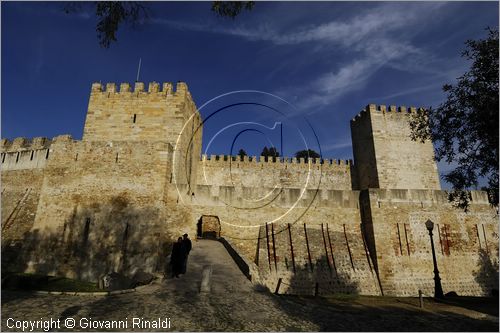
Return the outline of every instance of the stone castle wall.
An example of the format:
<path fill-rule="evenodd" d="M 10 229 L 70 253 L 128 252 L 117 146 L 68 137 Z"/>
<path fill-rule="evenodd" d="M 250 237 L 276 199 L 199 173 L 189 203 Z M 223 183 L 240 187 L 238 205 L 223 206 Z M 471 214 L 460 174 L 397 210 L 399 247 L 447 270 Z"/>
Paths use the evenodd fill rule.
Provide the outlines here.
<path fill-rule="evenodd" d="M 50 147 L 50 156 L 41 174 L 38 169 L 21 171 L 38 176 L 36 184 L 36 204 L 30 205 L 30 220 L 18 218 L 15 225 L 25 225 L 22 238 L 29 240 L 30 245 L 13 254 L 16 258 L 12 267 L 23 271 L 70 276 L 95 281 L 100 276 L 111 271 L 130 272 L 139 268 L 148 271 L 155 271 L 162 267 L 170 241 L 180 230 L 176 230 L 177 220 L 171 224 L 165 212 L 166 192 L 166 182 L 171 172 L 170 160 L 174 151 L 167 142 L 98 142 L 74 141 L 70 136 L 62 136 L 54 139 Z M 22 194 L 14 182 L 19 180 L 21 170 L 3 171 L 1 177 L 7 179 L 6 190 L 12 189 L 1 198 L 12 202 Z M 12 250 L 20 250 L 16 243 Z M 3 231 L 3 237 L 8 236 L 8 232 Z M 2 210 L 9 206 L 2 203 Z"/>
<path fill-rule="evenodd" d="M 311 190 L 296 188 L 286 188 L 274 191 L 269 188 L 198 185 L 194 196 L 183 198 L 182 203 L 189 207 L 192 233 L 202 215 L 217 216 L 220 222 L 220 236 L 229 240 L 239 254 L 252 264 L 254 282 L 262 283 L 273 291 L 279 278 L 285 283 L 281 292 L 296 293 L 310 293 L 314 288 L 316 282 L 320 284 L 323 293 L 346 292 L 375 295 L 380 293 L 374 269 L 361 233 L 361 221 L 359 207 L 359 192 L 348 190 Z M 289 236 L 291 234 L 294 251 L 293 260 L 290 249 Z M 323 236 L 330 237 L 326 251 Z M 308 241 L 305 240 L 304 230 L 308 230 Z M 272 233 L 276 239 L 273 246 Z M 250 199 L 263 199 L 255 202 Z"/>
<path fill-rule="evenodd" d="M 340 190 L 306 190 L 290 188 L 277 190 L 272 188 L 238 188 L 227 186 L 218 186 L 198 185 L 196 189 L 196 195 L 183 199 L 183 205 L 188 206 L 190 210 L 192 231 L 195 232 L 195 226 L 201 216 L 206 215 L 218 216 L 221 224 L 221 236 L 233 240 L 233 242 L 246 257 L 252 261 L 256 259 L 256 246 L 259 235 L 259 229 L 267 223 L 292 224 L 309 223 L 316 224 L 326 221 L 338 223 L 349 223 L 360 224 L 358 201 L 358 193 L 354 191 Z"/>
<path fill-rule="evenodd" d="M 258 280 L 273 291 L 281 277 L 283 283 L 281 293 L 313 293 L 317 283 L 321 293 L 344 292 L 374 295 L 415 296 L 420 288 L 429 295 L 433 294 L 433 269 L 429 238 L 424 222 L 429 218 L 436 222 L 435 244 L 445 292 L 454 291 L 462 295 L 485 295 L 495 288 L 498 274 L 498 240 L 496 211 L 490 206 L 484 192 L 472 192 L 473 200 L 470 211 L 466 213 L 450 205 L 445 191 L 427 190 L 366 190 L 362 191 L 322 190 L 305 190 L 301 199 L 301 189 L 286 188 L 264 203 L 266 209 L 255 209 L 244 199 L 265 197 L 272 189 L 244 188 L 198 185 L 194 197 L 186 198 L 190 213 L 191 232 L 195 233 L 195 225 L 203 215 L 218 216 L 221 226 L 221 237 L 227 238 L 242 256 L 256 265 L 253 269 L 257 271 Z"/>
<path fill-rule="evenodd" d="M 100 84 L 93 84 L 83 141 L 75 141 L 69 136 L 59 136 L 51 141 L 40 137 L 30 140 L 19 138 L 12 143 L 2 139 L 2 211 L 12 212 L 2 220 L 4 238 L 10 246 L 2 266 L 8 269 L 70 276 L 96 281 L 100 275 L 111 271 L 132 272 L 138 269 L 149 271 L 163 270 L 172 239 L 184 231 L 186 213 L 182 208 L 171 209 L 168 194 L 168 184 L 175 182 L 189 184 L 196 173 L 195 169 L 201 146 L 200 118 L 185 84 L 179 83 L 175 92 L 171 92 L 171 85 L 166 84 L 160 93 L 156 84 L 151 84 L 148 92 L 142 91 L 143 84 L 137 83 L 134 93 L 130 92 L 127 84 L 122 84 L 120 93 L 116 91 L 113 84 L 108 84 L 104 92 Z M 158 134 L 168 128 L 162 137 Z M 187 129 L 180 133 L 182 126 Z M 190 163 L 188 168 L 183 164 Z"/>
<path fill-rule="evenodd" d="M 311 159 L 308 164 L 304 159 L 288 158 L 274 159 L 270 158 L 266 159 L 262 156 L 258 157 L 238 156 L 213 155 L 209 157 L 204 154 L 198 167 L 197 184 L 210 185 L 258 187 L 283 187 L 317 189 L 348 190 L 353 188 L 351 173 L 354 167 L 351 160 L 331 160 Z"/>
<path fill-rule="evenodd" d="M 485 295 L 498 286 L 498 217 L 496 211 L 489 203 L 485 192 L 475 191 L 471 192 L 472 198 L 470 209 L 467 213 L 452 206 L 445 191 L 429 190 L 399 190 L 367 189 L 362 197 L 361 210 L 365 227 L 371 236 L 368 240 L 375 265 L 378 269 L 384 295 L 414 295 L 419 288 L 429 295 L 434 292 L 432 256 L 430 238 L 424 223 L 430 218 L 435 224 L 433 234 L 438 264 L 444 292 L 454 291 L 461 295 Z"/>
<path fill-rule="evenodd" d="M 43 180 L 45 166 L 50 156 L 49 148 L 51 141 L 40 137 L 30 141 L 24 138 L 17 138 L 11 142 L 5 139 L 2 140 L 0 148 L 1 154 L 1 167 L 2 171 L 1 176 L 2 189 L 1 193 L 2 205 L 2 233 L 3 239 L 14 242 L 22 240 L 24 235 L 29 232 L 32 227 L 34 222 Z"/>
<path fill-rule="evenodd" d="M 360 225 L 352 221 L 326 223 L 299 223 L 283 226 L 271 224 L 260 228 L 260 235 L 258 263 L 260 279 L 274 292 L 281 282 L 278 293 L 305 294 L 312 294 L 349 293 L 369 295 L 377 295 L 381 294 L 375 271 L 372 264 Z"/>
<path fill-rule="evenodd" d="M 118 93 L 114 84 L 93 84 L 83 138 L 80 142 L 64 135 L 48 140 L 43 138 L 6 140 L 1 141 L 3 269 L 55 274 L 94 280 L 113 270 L 130 274 L 139 269 L 152 272 L 162 271 L 173 240 L 183 233 L 197 234 L 199 220 L 220 223 L 220 233 L 249 265 L 253 278 L 273 290 L 281 278 L 280 292 L 302 294 L 344 292 L 374 295 L 416 295 L 419 288 L 432 294 L 432 260 L 424 223 L 428 218 L 436 222 L 435 241 L 444 290 L 466 295 L 486 295 L 498 282 L 498 224 L 496 212 L 488 203 L 485 192 L 472 191 L 472 208 L 466 213 L 449 205 L 445 191 L 441 191 L 431 142 L 420 143 L 409 141 L 406 109 L 371 105 L 351 122 L 355 162 L 312 159 L 308 161 L 263 159 L 200 155 L 202 142 L 202 121 L 186 85 L 180 82 L 173 93 L 171 84 L 150 84 L 146 93 L 142 83 L 137 83 L 133 93 L 128 84 L 122 84 Z"/>

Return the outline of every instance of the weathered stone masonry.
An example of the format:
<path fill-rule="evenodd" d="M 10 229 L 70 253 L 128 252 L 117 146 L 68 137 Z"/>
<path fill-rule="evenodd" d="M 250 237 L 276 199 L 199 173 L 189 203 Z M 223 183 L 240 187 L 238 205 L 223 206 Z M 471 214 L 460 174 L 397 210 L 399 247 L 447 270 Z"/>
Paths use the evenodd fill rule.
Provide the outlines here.
<path fill-rule="evenodd" d="M 201 230 L 218 232 L 236 250 L 252 279 L 274 290 L 281 280 L 279 292 L 307 294 L 340 292 L 376 295 L 416 295 L 418 288 L 429 294 L 434 291 L 429 237 L 424 224 L 427 219 L 435 221 L 434 240 L 444 290 L 466 295 L 485 295 L 498 286 L 498 217 L 483 191 L 471 191 L 471 207 L 467 213 L 453 207 L 447 200 L 447 193 L 441 190 L 431 142 L 420 143 L 409 140 L 408 117 L 416 108 L 369 105 L 351 121 L 354 161 L 277 159 L 201 156 L 202 120 L 185 83 L 165 84 L 150 83 L 147 92 L 142 83 L 104 86 L 95 82 L 92 86 L 82 141 L 63 135 L 50 140 L 43 138 L 2 140 L 2 269 L 56 274 L 94 280 L 113 270 L 131 274 L 139 269 L 154 272 L 162 271 L 173 239 L 186 232 L 195 236 L 200 222 L 207 221 Z"/>

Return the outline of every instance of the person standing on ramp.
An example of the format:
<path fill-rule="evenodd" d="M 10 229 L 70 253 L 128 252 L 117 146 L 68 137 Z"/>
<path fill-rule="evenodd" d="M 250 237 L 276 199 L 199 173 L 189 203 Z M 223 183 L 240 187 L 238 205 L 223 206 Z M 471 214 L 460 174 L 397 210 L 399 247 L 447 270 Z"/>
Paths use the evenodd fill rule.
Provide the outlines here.
<path fill-rule="evenodd" d="M 179 237 L 176 243 L 174 243 L 171 255 L 171 259 L 170 263 L 172 267 L 172 277 L 179 278 L 179 274 L 183 274 L 185 262 L 186 262 L 187 254 L 186 247 L 185 249 L 183 238 Z"/>
<path fill-rule="evenodd" d="M 183 264 L 182 270 L 182 274 L 185 274 L 187 269 L 187 266 L 188 256 L 192 248 L 192 243 L 190 239 L 189 240 L 188 235 L 187 233 L 183 235 L 183 238 L 182 242 L 184 246 L 185 252 L 185 258 Z"/>

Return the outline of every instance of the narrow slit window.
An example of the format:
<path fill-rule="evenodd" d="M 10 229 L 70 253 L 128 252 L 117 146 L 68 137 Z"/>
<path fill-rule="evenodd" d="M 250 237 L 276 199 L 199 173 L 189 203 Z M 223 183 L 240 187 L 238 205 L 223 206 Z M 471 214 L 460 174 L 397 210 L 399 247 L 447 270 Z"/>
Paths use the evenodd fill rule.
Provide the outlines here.
<path fill-rule="evenodd" d="M 34 151 L 31 152 L 30 160 L 32 161 L 34 156 Z"/>
<path fill-rule="evenodd" d="M 16 163 L 18 163 L 20 154 L 20 152 L 18 152 L 16 156 Z"/>
<path fill-rule="evenodd" d="M 48 159 L 49 155 L 49 151 L 51 150 L 47 149 L 46 155 L 46 159 Z"/>
<path fill-rule="evenodd" d="M 138 115 L 134 114 L 133 119 L 133 123 L 136 123 L 136 120 L 137 116 Z"/>
<path fill-rule="evenodd" d="M 2 163 L 6 162 L 5 161 L 6 153 L 3 153 L 2 156 Z"/>

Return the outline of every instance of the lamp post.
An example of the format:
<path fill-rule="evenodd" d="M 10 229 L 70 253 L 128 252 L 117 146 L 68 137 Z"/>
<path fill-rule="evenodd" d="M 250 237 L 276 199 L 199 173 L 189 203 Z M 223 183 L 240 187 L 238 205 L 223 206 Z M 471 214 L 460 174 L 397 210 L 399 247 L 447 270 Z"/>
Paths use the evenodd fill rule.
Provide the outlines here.
<path fill-rule="evenodd" d="M 440 299 L 444 298 L 444 296 L 441 284 L 441 280 L 439 274 L 435 252 L 434 244 L 433 239 L 433 235 L 432 231 L 434 226 L 434 224 L 429 218 L 425 223 L 427 230 L 428 228 L 431 244 L 432 253 L 434 269 L 435 298 L 439 298 Z"/>

